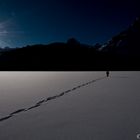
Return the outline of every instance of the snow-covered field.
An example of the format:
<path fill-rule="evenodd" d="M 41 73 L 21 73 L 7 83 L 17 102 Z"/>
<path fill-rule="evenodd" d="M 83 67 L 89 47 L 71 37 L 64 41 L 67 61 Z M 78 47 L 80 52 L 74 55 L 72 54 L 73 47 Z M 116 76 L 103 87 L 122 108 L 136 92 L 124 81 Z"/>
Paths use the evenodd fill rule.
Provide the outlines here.
<path fill-rule="evenodd" d="M 0 140 L 103 140 L 131 140 L 140 139 L 138 134 L 140 134 L 140 112 L 139 108 L 140 104 L 140 72 L 111 72 L 109 78 L 105 78 L 105 72 L 0 72 Z"/>

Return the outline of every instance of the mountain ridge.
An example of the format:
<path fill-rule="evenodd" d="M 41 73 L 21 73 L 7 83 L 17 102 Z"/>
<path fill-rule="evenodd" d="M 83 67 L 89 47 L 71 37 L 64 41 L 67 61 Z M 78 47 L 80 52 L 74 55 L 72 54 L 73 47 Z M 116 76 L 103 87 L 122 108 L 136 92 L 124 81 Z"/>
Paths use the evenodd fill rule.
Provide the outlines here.
<path fill-rule="evenodd" d="M 70 38 L 67 42 L 55 42 L 47 45 L 43 45 L 41 44 L 28 46 L 14 49 L 1 53 L 0 58 L 0 70 L 25 70 L 30 71 L 35 70 L 59 71 L 63 71 L 75 70 L 73 71 L 85 70 L 89 71 L 96 70 L 140 70 L 140 63 L 139 65 L 138 61 L 140 58 L 140 18 L 138 18 L 129 28 L 121 32 L 118 35 L 114 36 L 102 49 L 102 45 L 98 44 L 92 46 L 84 44 L 82 44 L 74 38 Z"/>
<path fill-rule="evenodd" d="M 139 50 L 140 52 L 140 40 L 139 42 L 140 36 L 140 18 L 137 18 L 132 25 L 131 25 L 125 30 L 121 32 L 117 35 L 112 38 L 107 44 L 106 47 L 103 48 L 102 51 L 107 51 L 113 53 L 118 53 L 120 55 L 128 55 L 133 56 L 138 55 L 140 54 Z"/>

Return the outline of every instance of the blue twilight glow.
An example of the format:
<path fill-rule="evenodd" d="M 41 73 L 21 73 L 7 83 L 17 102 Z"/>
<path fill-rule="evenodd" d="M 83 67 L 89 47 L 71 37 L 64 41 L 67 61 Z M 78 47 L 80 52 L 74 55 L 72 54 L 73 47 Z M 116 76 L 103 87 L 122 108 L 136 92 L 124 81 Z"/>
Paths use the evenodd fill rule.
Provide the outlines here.
<path fill-rule="evenodd" d="M 117 0 L 116 1 L 110 0 L 53 0 L 0 0 L 0 47 L 8 46 L 13 47 L 20 47 L 25 46 L 31 44 L 36 44 L 40 43 L 44 44 L 53 42 L 58 41 L 66 41 L 68 38 L 73 37 L 77 38 L 80 42 L 90 44 L 94 44 L 98 42 L 103 43 L 110 39 L 114 35 L 118 33 L 122 30 L 128 27 L 140 13 L 138 0 L 134 0 L 130 2 L 125 0 L 121 1 Z"/>

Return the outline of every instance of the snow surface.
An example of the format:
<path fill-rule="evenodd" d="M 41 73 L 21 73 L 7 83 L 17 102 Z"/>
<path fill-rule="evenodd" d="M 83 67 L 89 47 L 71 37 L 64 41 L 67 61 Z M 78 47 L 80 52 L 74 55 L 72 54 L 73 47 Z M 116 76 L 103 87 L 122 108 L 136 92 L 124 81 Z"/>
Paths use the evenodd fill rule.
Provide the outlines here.
<path fill-rule="evenodd" d="M 111 72 L 108 78 L 105 77 L 105 72 L 38 72 L 34 73 L 24 72 L 1 72 L 0 76 L 0 136 L 0 140 L 103 140 L 135 140 L 140 132 L 140 113 L 139 109 L 140 103 L 140 72 Z M 39 106 L 29 110 L 29 106 L 33 106 L 44 99 L 45 101 Z M 13 113 L 12 117 L 5 120 L 1 120 L 3 118 L 12 113 Z M 50 100 L 47 100 L 50 97 L 54 97 L 55 95 L 59 95 L 64 92 L 64 94 Z M 15 113 L 21 109 L 25 109 L 25 110 Z"/>

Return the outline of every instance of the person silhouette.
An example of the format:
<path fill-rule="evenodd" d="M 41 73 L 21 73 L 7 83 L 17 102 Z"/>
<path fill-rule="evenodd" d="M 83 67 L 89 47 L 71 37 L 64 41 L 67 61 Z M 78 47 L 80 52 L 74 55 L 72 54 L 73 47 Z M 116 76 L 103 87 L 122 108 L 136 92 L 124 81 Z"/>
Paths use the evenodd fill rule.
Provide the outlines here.
<path fill-rule="evenodd" d="M 109 77 L 109 71 L 106 71 L 106 76 Z"/>

